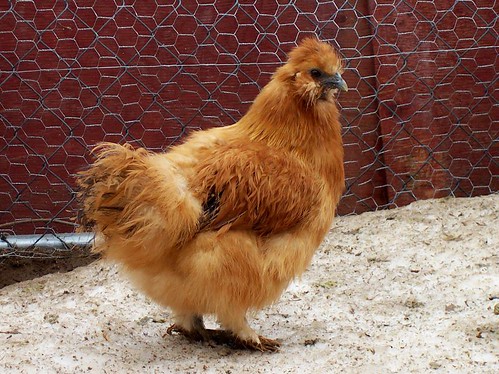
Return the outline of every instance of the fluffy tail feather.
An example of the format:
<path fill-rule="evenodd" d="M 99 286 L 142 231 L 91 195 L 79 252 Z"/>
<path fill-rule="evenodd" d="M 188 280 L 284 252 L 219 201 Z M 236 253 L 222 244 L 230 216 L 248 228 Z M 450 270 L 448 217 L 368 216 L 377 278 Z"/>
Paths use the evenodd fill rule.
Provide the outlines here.
<path fill-rule="evenodd" d="M 121 262 L 130 267 L 140 267 L 159 260 L 163 256 L 192 237 L 197 230 L 198 223 L 202 210 L 201 205 L 190 193 L 185 179 L 177 168 L 162 154 L 153 154 L 141 148 L 135 150 L 129 145 L 121 145 L 110 143 L 101 143 L 93 151 L 96 155 L 96 162 L 87 170 L 78 174 L 77 181 L 80 191 L 78 195 L 83 207 L 81 221 L 84 226 L 93 228 L 102 240 L 98 240 L 95 249 L 112 259 Z"/>

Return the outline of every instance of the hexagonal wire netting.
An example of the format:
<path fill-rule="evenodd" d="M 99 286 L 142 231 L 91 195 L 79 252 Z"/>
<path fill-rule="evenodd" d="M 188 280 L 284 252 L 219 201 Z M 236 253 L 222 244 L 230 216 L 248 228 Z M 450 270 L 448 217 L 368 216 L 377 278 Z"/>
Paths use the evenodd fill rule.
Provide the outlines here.
<path fill-rule="evenodd" d="M 351 89 L 340 97 L 346 156 L 347 190 L 339 208 L 339 214 L 360 213 L 369 210 L 402 206 L 417 199 L 488 194 L 498 190 L 498 43 L 496 1 L 339 0 L 335 1 L 250 1 L 238 2 L 220 1 L 98 0 L 92 1 L 19 0 L 0 3 L 0 96 L 0 111 L 0 228 L 4 245 L 0 256 L 58 256 L 70 247 L 60 233 L 73 232 L 75 209 L 74 174 L 90 163 L 89 149 L 99 141 L 128 142 L 157 151 L 166 149 L 193 129 L 231 124 L 240 118 L 277 66 L 285 60 L 287 51 L 304 36 L 313 34 L 336 45 L 348 63 L 344 77 Z M 50 249 L 40 254 L 31 247 L 19 248 L 7 243 L 13 235 L 32 234 L 42 241 L 51 233 L 61 240 L 63 250 Z"/>

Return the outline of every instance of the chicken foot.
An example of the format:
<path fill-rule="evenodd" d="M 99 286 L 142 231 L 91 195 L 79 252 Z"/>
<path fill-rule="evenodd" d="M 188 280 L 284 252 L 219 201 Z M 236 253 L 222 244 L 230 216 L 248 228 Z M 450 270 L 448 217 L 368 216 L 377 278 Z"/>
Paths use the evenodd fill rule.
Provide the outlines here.
<path fill-rule="evenodd" d="M 167 330 L 166 334 L 173 335 L 174 333 L 185 336 L 187 338 L 192 341 L 207 341 L 211 340 L 210 335 L 207 329 L 205 328 L 202 316 L 196 314 L 192 316 L 184 316 L 184 315 L 176 317 L 177 323 L 170 326 Z"/>
<path fill-rule="evenodd" d="M 254 350 L 264 352 L 275 352 L 279 350 L 280 344 L 277 340 L 270 339 L 259 335 L 250 330 L 255 336 L 242 338 L 229 330 L 206 329 L 203 322 L 202 316 L 193 315 L 190 320 L 183 316 L 177 318 L 177 322 L 168 328 L 166 334 L 171 335 L 178 334 L 183 336 L 192 341 L 202 341 L 211 342 L 220 345 L 226 345 L 233 349 L 243 349 Z M 246 324 L 247 329 L 251 328 Z"/>

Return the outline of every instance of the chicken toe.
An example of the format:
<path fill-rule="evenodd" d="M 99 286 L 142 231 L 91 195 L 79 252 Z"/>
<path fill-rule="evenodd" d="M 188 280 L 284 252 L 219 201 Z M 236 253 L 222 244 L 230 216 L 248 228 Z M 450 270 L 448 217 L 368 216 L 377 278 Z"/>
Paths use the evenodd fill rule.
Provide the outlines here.
<path fill-rule="evenodd" d="M 233 334 L 232 332 L 224 330 L 208 330 L 211 337 L 211 341 L 219 345 L 226 345 L 233 349 L 242 349 L 253 350 L 263 352 L 274 352 L 278 351 L 280 346 L 280 342 L 276 340 L 270 339 L 262 336 L 258 336 L 258 340 L 244 340 Z"/>
<path fill-rule="evenodd" d="M 255 348 L 263 352 L 277 352 L 279 349 L 280 345 L 281 345 L 279 341 L 261 336 L 259 336 L 260 342 L 260 344 Z"/>

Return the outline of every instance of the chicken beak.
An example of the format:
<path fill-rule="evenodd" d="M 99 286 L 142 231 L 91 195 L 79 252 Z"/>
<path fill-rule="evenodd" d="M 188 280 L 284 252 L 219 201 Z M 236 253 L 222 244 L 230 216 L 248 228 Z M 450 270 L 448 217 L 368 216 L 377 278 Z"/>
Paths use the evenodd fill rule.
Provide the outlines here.
<path fill-rule="evenodd" d="M 337 88 L 345 92 L 348 92 L 348 87 L 346 82 L 339 73 L 336 73 L 335 76 L 337 76 Z"/>
<path fill-rule="evenodd" d="M 323 81 L 322 84 L 327 87 L 334 88 L 338 89 L 339 90 L 347 92 L 348 91 L 348 87 L 345 81 L 342 77 L 340 73 L 337 73 Z"/>

